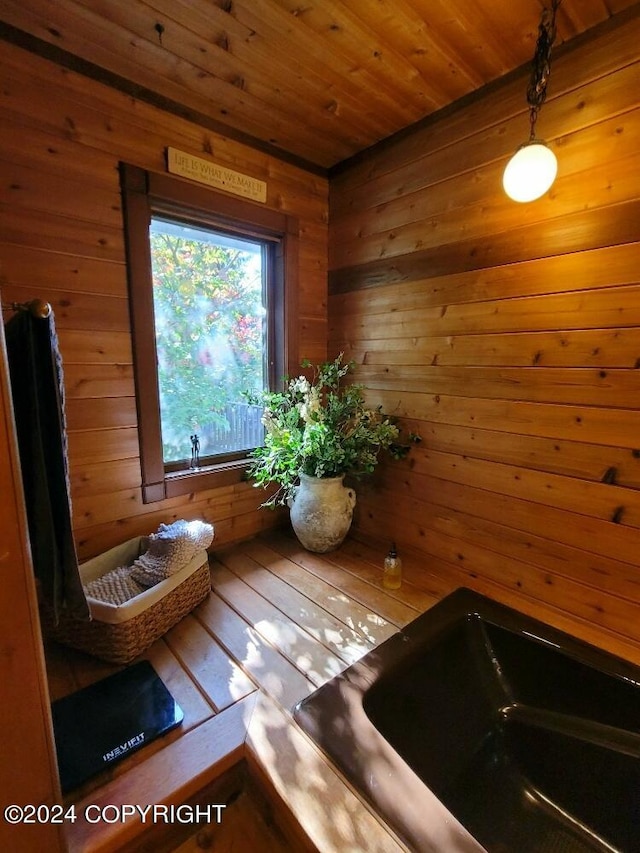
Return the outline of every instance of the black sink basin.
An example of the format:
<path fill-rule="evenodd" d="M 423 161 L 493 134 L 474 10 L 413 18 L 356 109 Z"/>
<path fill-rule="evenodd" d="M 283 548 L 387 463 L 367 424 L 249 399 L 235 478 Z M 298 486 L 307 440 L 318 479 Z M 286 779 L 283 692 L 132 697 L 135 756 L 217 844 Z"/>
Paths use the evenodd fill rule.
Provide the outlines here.
<path fill-rule="evenodd" d="M 590 851 L 640 852 L 640 669 L 469 590 L 458 590 L 298 705 L 295 718 L 412 849 L 442 853 L 485 850 L 497 853 L 583 853 Z"/>

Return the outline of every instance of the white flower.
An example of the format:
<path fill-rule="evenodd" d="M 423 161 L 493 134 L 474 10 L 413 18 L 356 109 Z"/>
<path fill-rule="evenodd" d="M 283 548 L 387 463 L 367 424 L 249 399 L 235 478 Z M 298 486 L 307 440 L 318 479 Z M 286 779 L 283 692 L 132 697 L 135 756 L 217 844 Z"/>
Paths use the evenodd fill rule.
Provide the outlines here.
<path fill-rule="evenodd" d="M 311 388 L 311 386 L 307 378 L 303 376 L 299 376 L 299 377 L 295 379 L 290 381 L 289 386 L 290 393 L 294 394 L 298 393 L 303 395 L 307 395 Z"/>
<path fill-rule="evenodd" d="M 310 387 L 308 392 L 305 396 L 305 401 L 297 405 L 300 416 L 305 423 L 313 421 L 320 421 L 322 418 L 322 408 L 319 391 L 316 387 Z"/>
<path fill-rule="evenodd" d="M 313 387 L 310 391 L 307 403 L 308 411 L 310 416 L 317 416 L 316 419 L 318 419 L 322 411 L 322 406 L 319 391 L 317 387 Z"/>

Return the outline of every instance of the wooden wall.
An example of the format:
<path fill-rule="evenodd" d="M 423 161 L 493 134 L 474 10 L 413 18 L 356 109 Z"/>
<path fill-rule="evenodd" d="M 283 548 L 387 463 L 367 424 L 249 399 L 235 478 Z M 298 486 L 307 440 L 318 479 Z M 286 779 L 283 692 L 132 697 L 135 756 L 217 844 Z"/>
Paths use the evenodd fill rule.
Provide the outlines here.
<path fill-rule="evenodd" d="M 0 272 L 3 303 L 41 297 L 53 305 L 65 371 L 75 533 L 81 558 L 87 558 L 127 538 L 155 530 L 159 522 L 181 517 L 203 518 L 216 524 L 216 545 L 249 536 L 277 518 L 267 510 L 258 509 L 264 493 L 243 484 L 144 505 L 142 499 L 121 207 L 117 166 L 119 159 L 152 170 L 163 171 L 166 145 L 197 153 L 268 183 L 268 205 L 300 218 L 299 355 L 316 361 L 325 358 L 327 335 L 327 180 L 163 112 L 4 42 L 0 63 L 3 82 L 0 98 L 0 158 L 2 169 L 0 196 Z"/>
<path fill-rule="evenodd" d="M 368 400 L 400 415 L 424 440 L 404 464 L 383 466 L 373 485 L 359 488 L 357 536 L 397 541 L 422 562 L 425 587 L 437 576 L 453 586 L 466 585 L 565 627 L 569 613 L 586 639 L 595 624 L 611 637 L 640 639 L 640 67 L 640 12 L 637 6 L 621 26 L 611 22 L 554 57 L 548 100 L 538 120 L 538 135 L 550 141 L 559 159 L 559 177 L 547 197 L 525 206 L 509 201 L 501 190 L 501 173 L 510 155 L 529 133 L 525 97 L 528 70 L 509 79 L 334 173 L 330 183 L 330 353 L 343 350 L 360 364 L 357 376 L 369 387 Z"/>

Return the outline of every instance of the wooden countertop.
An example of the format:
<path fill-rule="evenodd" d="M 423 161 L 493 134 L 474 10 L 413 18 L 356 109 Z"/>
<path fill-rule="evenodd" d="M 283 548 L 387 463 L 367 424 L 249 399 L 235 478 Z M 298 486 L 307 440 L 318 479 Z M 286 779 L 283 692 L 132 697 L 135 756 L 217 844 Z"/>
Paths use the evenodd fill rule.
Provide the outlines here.
<path fill-rule="evenodd" d="M 388 852 L 406 850 L 390 829 L 375 815 L 292 719 L 293 705 L 422 613 L 456 587 L 456 582 L 427 572 L 416 558 L 405 559 L 404 582 L 398 591 L 387 591 L 381 586 L 384 549 L 348 539 L 339 550 L 322 556 L 306 552 L 289 533 L 277 531 L 214 553 L 210 560 L 213 590 L 210 597 L 145 653 L 186 713 L 182 726 L 118 764 L 72 797 L 81 815 L 86 806 L 184 803 L 243 759 L 288 811 L 313 847 L 322 853 Z M 71 853 L 133 849 L 146 828 L 136 816 L 122 823 L 91 822 L 81 819 L 68 828 L 68 842 Z M 113 672 L 117 667 L 53 645 L 46 650 L 52 700 Z M 572 623 L 558 614 L 531 614 L 629 659 L 639 654 L 585 624 Z"/>

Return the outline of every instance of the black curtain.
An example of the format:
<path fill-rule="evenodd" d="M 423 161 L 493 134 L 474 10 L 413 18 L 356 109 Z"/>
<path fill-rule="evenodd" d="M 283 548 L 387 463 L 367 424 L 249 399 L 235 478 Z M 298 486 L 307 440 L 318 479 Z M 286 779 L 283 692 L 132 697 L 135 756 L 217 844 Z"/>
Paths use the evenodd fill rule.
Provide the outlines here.
<path fill-rule="evenodd" d="M 21 309 L 5 324 L 5 333 L 16 427 L 34 571 L 38 582 L 40 596 L 52 611 L 56 623 L 63 610 L 75 618 L 89 619 L 89 612 L 78 570 L 78 562 L 71 522 L 71 510 L 67 455 L 63 373 L 53 314 L 46 317 L 34 316 L 30 311 Z"/>

